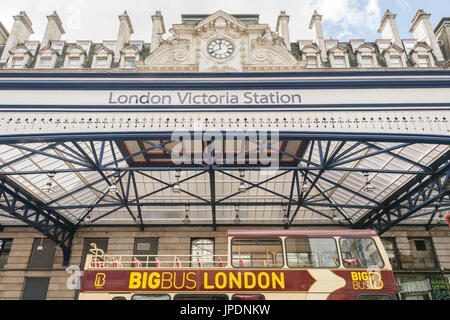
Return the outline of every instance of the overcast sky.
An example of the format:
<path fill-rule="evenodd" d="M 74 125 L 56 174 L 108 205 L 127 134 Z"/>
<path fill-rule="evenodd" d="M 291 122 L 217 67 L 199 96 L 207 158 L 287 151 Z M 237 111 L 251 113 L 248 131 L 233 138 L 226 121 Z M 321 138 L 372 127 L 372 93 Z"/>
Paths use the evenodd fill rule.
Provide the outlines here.
<path fill-rule="evenodd" d="M 350 39 L 364 39 L 371 41 L 382 38 L 377 32 L 382 17 L 387 9 L 396 14 L 399 31 L 402 38 L 414 38 L 409 32 L 412 18 L 418 9 L 423 9 L 430 14 L 433 29 L 441 18 L 450 16 L 450 0 L 283 0 L 15 0 L 11 1 L 1 0 L 0 20 L 9 31 L 13 23 L 13 16 L 24 10 L 32 20 L 34 33 L 30 39 L 41 40 L 47 22 L 46 15 L 56 10 L 61 18 L 66 32 L 62 39 L 69 41 L 84 40 L 102 41 L 102 40 L 116 40 L 119 24 L 118 15 L 127 10 L 135 32 L 131 39 L 149 42 L 151 37 L 151 16 L 157 10 L 162 11 L 167 31 L 175 23 L 181 23 L 181 14 L 209 14 L 221 9 L 232 14 L 260 14 L 260 23 L 267 23 L 275 30 L 278 13 L 283 9 L 290 17 L 290 31 L 291 41 L 312 38 L 308 27 L 311 15 L 315 9 L 323 16 L 323 26 L 325 37 L 346 41 Z"/>

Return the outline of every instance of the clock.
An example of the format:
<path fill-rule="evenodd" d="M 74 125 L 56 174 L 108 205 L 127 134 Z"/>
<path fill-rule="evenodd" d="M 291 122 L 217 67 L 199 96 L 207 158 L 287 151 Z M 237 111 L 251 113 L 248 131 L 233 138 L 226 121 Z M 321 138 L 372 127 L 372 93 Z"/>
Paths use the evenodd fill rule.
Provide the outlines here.
<path fill-rule="evenodd" d="M 234 51 L 234 48 L 231 42 L 225 39 L 216 39 L 211 41 L 208 45 L 207 50 L 210 56 L 211 56 L 218 59 L 223 59 L 228 57 L 231 56 Z"/>

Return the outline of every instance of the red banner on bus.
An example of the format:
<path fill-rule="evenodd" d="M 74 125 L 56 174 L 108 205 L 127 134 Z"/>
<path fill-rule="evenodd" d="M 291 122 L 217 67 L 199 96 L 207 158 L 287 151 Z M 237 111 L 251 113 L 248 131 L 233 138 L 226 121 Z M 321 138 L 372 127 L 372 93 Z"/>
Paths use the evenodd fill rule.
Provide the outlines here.
<path fill-rule="evenodd" d="M 323 279 L 315 278 L 306 270 L 292 270 L 286 269 L 266 270 L 200 269 L 173 270 L 169 269 L 153 270 L 110 270 L 84 271 L 81 292 L 206 292 L 238 292 L 242 291 L 249 292 L 309 292 L 314 283 L 327 282 L 331 289 L 333 280 L 328 277 Z M 359 272 L 341 271 L 332 273 L 337 281 L 341 283 L 336 289 L 348 286 L 354 290 L 355 283 L 358 282 L 358 289 L 382 291 L 388 289 L 383 284 L 383 279 L 391 278 L 389 272 Z"/>

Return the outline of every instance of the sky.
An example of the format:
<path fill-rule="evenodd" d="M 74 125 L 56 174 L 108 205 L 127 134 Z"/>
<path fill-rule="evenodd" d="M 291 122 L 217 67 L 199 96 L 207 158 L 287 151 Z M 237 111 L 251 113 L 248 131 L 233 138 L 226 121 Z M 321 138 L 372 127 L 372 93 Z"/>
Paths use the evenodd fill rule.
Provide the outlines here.
<path fill-rule="evenodd" d="M 442 17 L 450 17 L 450 0 L 282 0 L 13 0 L 0 0 L 0 20 L 9 32 L 15 20 L 11 17 L 24 10 L 31 19 L 34 33 L 29 40 L 41 40 L 47 23 L 46 16 L 56 10 L 61 19 L 66 32 L 62 39 L 71 42 L 79 40 L 92 40 L 97 42 L 116 39 L 119 25 L 118 16 L 126 9 L 133 25 L 134 33 L 131 39 L 151 42 L 151 16 L 157 9 L 162 12 L 167 32 L 173 24 L 181 23 L 181 14 L 210 14 L 220 9 L 231 14 L 260 14 L 260 23 L 267 23 L 275 32 L 277 17 L 282 9 L 290 16 L 289 30 L 291 41 L 312 39 L 311 31 L 307 29 L 312 14 L 316 9 L 323 17 L 323 28 L 325 39 L 331 38 L 346 41 L 350 39 L 364 39 L 371 42 L 382 37 L 377 31 L 386 9 L 398 15 L 396 19 L 401 38 L 410 40 L 414 36 L 409 32 L 412 18 L 418 9 L 422 9 L 431 14 L 431 24 L 433 29 Z"/>

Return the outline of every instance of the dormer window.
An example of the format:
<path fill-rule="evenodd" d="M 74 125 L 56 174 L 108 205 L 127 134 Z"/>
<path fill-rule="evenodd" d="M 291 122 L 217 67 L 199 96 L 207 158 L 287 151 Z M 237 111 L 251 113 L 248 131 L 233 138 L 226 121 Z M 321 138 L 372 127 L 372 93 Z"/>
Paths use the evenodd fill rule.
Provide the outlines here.
<path fill-rule="evenodd" d="M 38 67 L 46 69 L 51 68 L 51 60 L 52 62 L 51 58 L 41 58 L 40 62 L 40 66 Z"/>
<path fill-rule="evenodd" d="M 400 68 L 404 65 L 402 65 L 402 61 L 400 56 L 390 56 L 389 68 L 390 67 L 396 68 Z"/>
<path fill-rule="evenodd" d="M 375 65 L 374 60 L 372 56 L 362 56 L 362 60 L 361 58 L 362 63 L 362 67 L 365 68 L 371 68 L 375 67 Z"/>
<path fill-rule="evenodd" d="M 415 47 L 412 49 L 410 54 L 413 61 L 416 67 L 425 68 L 435 67 L 435 63 L 431 48 L 425 43 L 417 43 Z"/>
<path fill-rule="evenodd" d="M 20 69 L 27 68 L 27 67 L 32 56 L 30 52 L 25 45 L 21 44 L 20 44 L 10 51 L 10 55 L 7 61 L 6 68 L 9 69 Z"/>
<path fill-rule="evenodd" d="M 339 57 L 334 57 L 334 67 L 339 68 L 345 68 L 346 66 L 346 64 L 345 57 L 341 56 L 337 56 Z"/>
<path fill-rule="evenodd" d="M 72 57 L 74 58 L 69 58 L 68 67 L 68 68 L 72 68 L 77 69 L 75 68 L 80 68 L 81 63 L 80 62 L 80 58 L 76 57 Z"/>
<path fill-rule="evenodd" d="M 104 57 L 100 58 L 100 57 L 96 59 L 96 63 L 95 67 L 98 68 L 103 68 L 101 69 L 107 68 L 107 64 L 108 60 L 107 58 L 102 58 Z"/>
<path fill-rule="evenodd" d="M 430 67 L 430 62 L 428 56 L 418 56 L 418 66 L 421 67 L 425 68 Z"/>
<path fill-rule="evenodd" d="M 135 60 L 132 58 L 127 58 L 125 61 L 125 68 L 130 69 L 134 69 L 135 67 Z"/>
<path fill-rule="evenodd" d="M 331 67 L 334 68 L 345 68 L 349 67 L 350 64 L 348 58 L 348 53 L 349 51 L 347 47 L 345 47 L 341 46 L 336 40 L 334 47 L 328 50 L 328 54 Z"/>
<path fill-rule="evenodd" d="M 376 56 L 375 49 L 371 44 L 365 43 L 359 46 L 355 51 L 358 63 L 358 66 L 362 68 L 371 68 L 378 67 L 378 64 L 376 60 Z"/>
<path fill-rule="evenodd" d="M 306 44 L 302 49 L 302 60 L 306 61 L 306 68 L 319 68 L 321 67 L 320 60 L 320 51 L 316 44 Z"/>
<path fill-rule="evenodd" d="M 131 44 L 127 46 L 121 51 L 121 55 L 120 66 L 121 68 L 130 69 L 134 69 L 136 66 L 136 61 L 139 61 L 139 58 L 140 54 L 138 49 L 135 45 Z"/>
<path fill-rule="evenodd" d="M 307 63 L 306 67 L 309 68 L 318 68 L 318 64 L 317 57 L 315 56 L 307 56 Z"/>
<path fill-rule="evenodd" d="M 12 68 L 15 69 L 19 69 L 24 68 L 24 61 L 23 57 L 14 57 L 13 59 Z"/>
<path fill-rule="evenodd" d="M 70 44 L 68 47 L 65 55 L 64 68 L 77 69 L 82 68 L 86 58 L 86 52 L 80 45 L 76 44 Z"/>
<path fill-rule="evenodd" d="M 95 51 L 92 63 L 92 68 L 101 69 L 109 69 L 111 66 L 113 60 L 114 54 L 115 53 L 108 49 L 104 44 L 103 46 L 98 49 Z"/>

